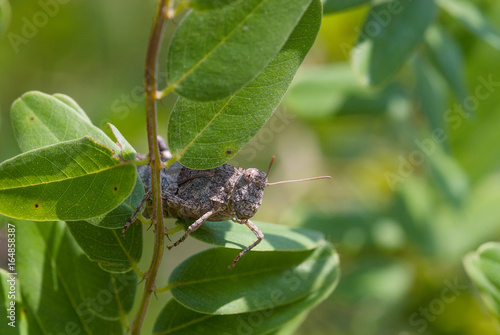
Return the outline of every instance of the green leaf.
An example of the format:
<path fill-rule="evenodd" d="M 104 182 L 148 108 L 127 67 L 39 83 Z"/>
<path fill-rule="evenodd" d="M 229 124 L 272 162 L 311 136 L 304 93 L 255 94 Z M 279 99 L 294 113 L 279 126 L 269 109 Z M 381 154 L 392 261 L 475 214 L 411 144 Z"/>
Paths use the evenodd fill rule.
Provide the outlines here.
<path fill-rule="evenodd" d="M 337 115 L 348 115 L 364 113 L 380 113 L 389 110 L 393 99 L 402 95 L 402 90 L 399 85 L 395 84 L 385 87 L 381 90 L 369 87 L 361 86 L 357 81 L 350 66 L 346 63 L 337 63 L 328 65 L 309 68 L 296 77 L 285 97 L 284 103 L 289 110 L 303 118 L 312 119 L 320 119 Z"/>
<path fill-rule="evenodd" d="M 500 33 L 497 27 L 486 17 L 484 13 L 471 2 L 466 0 L 437 0 L 438 5 L 463 24 L 471 32 L 496 49 L 500 50 Z"/>
<path fill-rule="evenodd" d="M 123 273 L 109 273 L 105 272 L 87 259 L 85 255 L 81 254 L 75 259 L 76 263 L 80 265 L 77 269 L 77 274 L 79 278 L 79 292 L 82 297 L 95 297 L 97 301 L 90 299 L 86 301 L 88 310 L 84 311 L 89 314 L 93 313 L 106 320 L 116 320 L 129 313 L 132 309 L 134 302 L 136 290 L 138 283 L 138 278 L 134 271 L 130 271 Z M 79 312 L 84 312 L 82 308 Z M 86 281 L 84 284 L 80 281 Z"/>
<path fill-rule="evenodd" d="M 250 252 L 245 255 L 232 270 L 226 267 L 232 262 L 236 254 L 234 250 L 223 248 L 213 248 L 192 256 L 175 268 L 169 279 L 169 283 L 172 287 L 172 295 L 181 304 L 191 309 L 202 313 L 217 314 L 232 314 L 250 312 L 265 309 L 264 302 L 275 293 L 276 288 L 287 287 L 279 305 L 283 305 L 303 298 L 329 283 L 338 279 L 338 257 L 330 245 L 323 241 L 318 248 L 313 251 L 299 252 Z"/>
<path fill-rule="evenodd" d="M 117 207 L 111 211 L 101 216 L 96 217 L 84 220 L 87 222 L 98 227 L 103 228 L 111 229 L 118 228 L 122 228 L 125 224 L 132 216 L 135 210 L 138 206 L 144 197 L 144 187 L 142 183 L 138 174 L 137 173 L 135 186 L 129 196 Z"/>
<path fill-rule="evenodd" d="M 359 79 L 365 85 L 378 85 L 391 79 L 406 62 L 422 38 L 428 26 L 434 21 L 437 11 L 434 0 L 421 0 L 417 1 L 407 0 L 392 1 L 372 7 L 368 14 L 357 43 L 352 52 L 353 68 Z"/>
<path fill-rule="evenodd" d="M 9 25 L 10 20 L 11 16 L 11 10 L 10 3 L 6 0 L 0 0 L 0 39 L 2 36 L 6 31 Z"/>
<path fill-rule="evenodd" d="M 194 311 L 183 306 L 173 299 L 169 301 L 160 313 L 154 327 L 154 334 L 187 335 L 197 335 L 201 333 L 219 334 L 247 333 L 254 335 L 267 334 L 290 326 L 290 322 L 299 322 L 300 317 L 304 317 L 305 312 L 320 303 L 331 293 L 338 283 L 339 273 L 339 267 L 335 267 L 335 274 L 329 281 L 325 280 L 323 286 L 306 297 L 288 304 L 282 304 L 293 286 L 287 284 L 274 287 L 271 294 L 261 299 L 262 309 L 247 313 L 223 315 L 203 314 Z M 254 283 L 249 282 L 240 287 L 240 295 L 247 295 L 246 287 Z M 289 277 L 297 279 L 300 283 L 301 277 Z M 211 298 L 216 297 L 215 293 Z"/>
<path fill-rule="evenodd" d="M 274 59 L 256 79 L 242 89 L 226 99 L 207 103 L 194 102 L 183 98 L 179 98 L 170 117 L 168 129 L 168 140 L 171 151 L 182 164 L 190 168 L 205 169 L 216 167 L 224 163 L 237 153 L 258 131 L 270 117 L 281 101 L 296 72 L 313 43 L 318 32 L 321 22 L 321 6 L 319 0 L 315 0 L 304 15 L 284 47 Z"/>
<path fill-rule="evenodd" d="M 469 183 L 467 175 L 456 159 L 445 153 L 438 147 L 429 157 L 429 167 L 436 186 L 448 201 L 458 210 L 464 206 L 469 194 Z"/>
<path fill-rule="evenodd" d="M 238 0 L 187 0 L 188 4 L 188 6 L 196 10 L 201 11 L 205 11 L 223 8 L 224 7 Z"/>
<path fill-rule="evenodd" d="M 121 157 L 126 161 L 135 161 L 137 154 L 135 150 L 120 132 L 115 126 L 109 123 L 108 123 L 113 133 L 113 134 L 117 140 L 117 144 L 121 150 L 120 151 Z"/>
<path fill-rule="evenodd" d="M 91 120 L 90 119 L 85 112 L 78 104 L 75 100 L 68 96 L 63 94 L 57 93 L 52 95 L 52 96 L 56 98 L 75 110 L 77 112 L 88 122 L 92 124 Z"/>
<path fill-rule="evenodd" d="M 497 319 L 500 319 L 500 243 L 496 242 L 490 242 L 480 246 L 476 252 L 473 252 L 466 255 L 463 262 L 467 273 L 471 279 L 478 288 L 481 294 L 482 299 L 490 311 L 495 315 Z"/>
<path fill-rule="evenodd" d="M 273 224 L 253 221 L 264 234 L 264 239 L 251 251 L 300 251 L 315 249 L 323 238 L 323 234 L 316 231 Z M 223 221 L 219 222 L 206 222 L 199 228 L 189 235 L 203 242 L 228 248 L 244 249 L 256 240 L 255 234 L 244 225 L 228 221 Z M 190 224 L 184 224 L 185 230 Z"/>
<path fill-rule="evenodd" d="M 232 94 L 255 78 L 269 63 L 276 55 L 285 43 L 312 0 L 246 0 L 235 2 L 219 10 L 204 12 L 192 11 L 186 15 L 176 30 L 169 47 L 167 63 L 169 85 L 174 88 L 175 92 L 189 99 L 204 101 L 220 99 Z"/>
<path fill-rule="evenodd" d="M 36 326 L 43 330 L 42 334 L 55 333 L 79 332 L 87 334 L 97 333 L 102 334 L 123 334 L 121 323 L 117 319 L 123 316 L 131 308 L 137 282 L 135 275 L 131 274 L 127 277 L 118 277 L 101 270 L 96 263 L 91 262 L 76 245 L 62 222 L 48 223 L 16 222 L 17 236 L 17 259 L 18 275 L 22 286 L 23 300 L 27 308 L 33 315 L 31 322 L 36 322 Z M 113 321 L 104 320 L 100 314 Z"/>
<path fill-rule="evenodd" d="M 78 244 L 91 261 L 98 262 L 102 269 L 108 272 L 122 273 L 131 270 L 139 261 L 142 254 L 142 228 L 141 224 L 132 224 L 126 233 L 124 238 L 121 234 L 123 228 L 113 229 L 106 229 L 95 226 L 83 221 L 67 221 L 66 223 L 69 230 Z"/>
<path fill-rule="evenodd" d="M 445 148 L 447 127 L 445 123 L 445 114 L 447 107 L 447 93 L 446 86 L 442 79 L 434 69 L 424 60 L 417 56 L 413 64 L 416 78 L 415 96 L 417 104 L 420 108 L 427 120 L 431 131 L 440 132 L 443 134 L 443 141 L 439 144 Z"/>
<path fill-rule="evenodd" d="M 425 39 L 430 58 L 436 68 L 442 75 L 447 82 L 459 102 L 463 102 L 470 95 L 466 83 L 464 70 L 465 66 L 463 60 L 462 50 L 454 38 L 443 29 L 436 25 L 432 25 L 426 32 Z"/>
<path fill-rule="evenodd" d="M 120 148 L 101 130 L 91 124 L 83 112 L 71 98 L 62 95 L 52 96 L 36 91 L 32 91 L 24 94 L 13 103 L 11 109 L 11 121 L 16 139 L 20 147 L 23 152 L 61 142 L 80 138 L 84 136 L 89 136 L 99 143 L 111 149 L 117 154 Z"/>
<path fill-rule="evenodd" d="M 77 220 L 86 219 L 101 215 L 110 211 L 119 205 L 131 192 L 136 182 L 136 170 L 135 165 L 123 163 L 113 156 L 110 150 L 88 137 L 61 143 L 32 150 L 8 160 L 0 164 L 0 214 L 16 218 L 39 221 L 62 220 Z"/>
<path fill-rule="evenodd" d="M 372 2 L 372 0 L 322 0 L 323 6 L 323 12 L 324 14 L 328 14 L 337 12 L 345 10 L 358 6 Z"/>

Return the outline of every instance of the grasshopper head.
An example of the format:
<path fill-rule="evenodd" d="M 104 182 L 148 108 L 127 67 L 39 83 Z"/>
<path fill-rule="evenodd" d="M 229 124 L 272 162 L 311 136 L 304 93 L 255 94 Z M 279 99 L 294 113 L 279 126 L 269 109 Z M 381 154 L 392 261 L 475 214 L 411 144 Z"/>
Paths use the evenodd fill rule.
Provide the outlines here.
<path fill-rule="evenodd" d="M 240 220 L 244 220 L 253 217 L 258 210 L 262 202 L 263 193 L 267 182 L 267 174 L 255 168 L 250 168 L 245 170 L 234 188 L 231 200 L 231 205 L 232 211 L 235 217 Z"/>

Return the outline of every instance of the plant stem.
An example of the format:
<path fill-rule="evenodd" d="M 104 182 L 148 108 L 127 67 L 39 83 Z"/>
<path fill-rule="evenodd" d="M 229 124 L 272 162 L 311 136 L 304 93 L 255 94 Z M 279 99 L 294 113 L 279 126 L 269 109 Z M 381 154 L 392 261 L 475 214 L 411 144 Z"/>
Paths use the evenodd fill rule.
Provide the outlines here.
<path fill-rule="evenodd" d="M 157 112 L 156 108 L 157 92 L 157 67 L 159 54 L 165 26 L 168 18 L 167 15 L 170 0 L 159 0 L 151 34 L 146 58 L 144 83 L 145 89 L 145 100 L 148 144 L 151 173 L 151 183 L 153 207 L 152 222 L 155 226 L 155 238 L 153 258 L 150 267 L 145 275 L 146 280 L 138 310 L 130 327 L 131 334 L 135 335 L 140 333 L 143 321 L 147 310 L 151 295 L 155 289 L 155 284 L 157 273 L 163 257 L 164 248 L 164 226 L 163 221 L 161 195 L 160 172 L 162 165 L 160 158 L 160 154 L 157 142 Z"/>

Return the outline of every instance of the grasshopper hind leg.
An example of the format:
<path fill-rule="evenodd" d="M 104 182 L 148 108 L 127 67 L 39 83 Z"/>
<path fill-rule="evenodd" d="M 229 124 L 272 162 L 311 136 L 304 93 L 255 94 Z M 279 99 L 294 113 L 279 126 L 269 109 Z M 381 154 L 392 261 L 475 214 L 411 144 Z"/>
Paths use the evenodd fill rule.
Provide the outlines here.
<path fill-rule="evenodd" d="M 238 223 L 243 223 L 256 235 L 257 239 L 257 241 L 256 241 L 239 253 L 235 258 L 232 264 L 228 266 L 229 269 L 233 268 L 242 256 L 248 252 L 260 243 L 264 237 L 264 234 L 259 230 L 257 226 L 247 219 L 248 220 L 235 221 Z"/>

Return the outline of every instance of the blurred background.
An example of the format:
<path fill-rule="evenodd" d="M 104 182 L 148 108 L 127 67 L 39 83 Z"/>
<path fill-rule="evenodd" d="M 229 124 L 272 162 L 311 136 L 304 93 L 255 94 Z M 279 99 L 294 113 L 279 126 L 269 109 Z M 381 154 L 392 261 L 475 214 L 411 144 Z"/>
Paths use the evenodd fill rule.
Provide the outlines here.
<path fill-rule="evenodd" d="M 269 180 L 295 179 L 328 174 L 334 179 L 276 186 L 268 188 L 256 220 L 311 228 L 324 232 L 336 247 L 341 257 L 342 276 L 339 286 L 329 298 L 313 311 L 297 333 L 312 335 L 335 334 L 363 335 L 378 334 L 496 334 L 499 326 L 478 298 L 477 291 L 463 270 L 462 258 L 484 242 L 497 240 L 500 235 L 500 157 L 497 146 L 500 142 L 500 51 L 475 36 L 446 12 L 439 11 L 437 22 L 446 31 L 448 60 L 458 59 L 457 81 L 447 82 L 432 63 L 432 36 L 428 36 L 393 80 L 375 88 L 362 87 L 352 70 L 349 56 L 369 9 L 367 5 L 325 16 L 320 34 L 282 105 L 264 128 L 230 163 L 239 166 L 266 169 L 273 154 L 278 157 Z M 82 106 L 94 123 L 109 133 L 106 122 L 116 125 L 137 150 L 145 153 L 147 148 L 142 90 L 143 67 L 147 42 L 156 2 L 152 0 L 62 1 L 49 8 L 36 1 L 11 0 L 11 21 L 0 41 L 0 162 L 19 154 L 9 120 L 10 105 L 20 95 L 29 90 L 68 94 Z M 165 282 L 170 270 L 183 259 L 207 246 L 192 239 L 167 254 L 159 283 Z M 492 22 L 500 22 L 500 2 L 492 0 L 473 0 Z M 159 133 L 165 137 L 169 112 L 176 99 L 172 95 L 159 103 Z M 153 299 L 146 329 L 150 329 L 159 310 L 168 299 L 164 293 Z M 147 232 L 142 268 L 151 260 L 152 232 Z M 175 22 L 169 25 L 168 33 L 175 28 Z M 161 62 L 163 79 L 165 67 Z"/>

